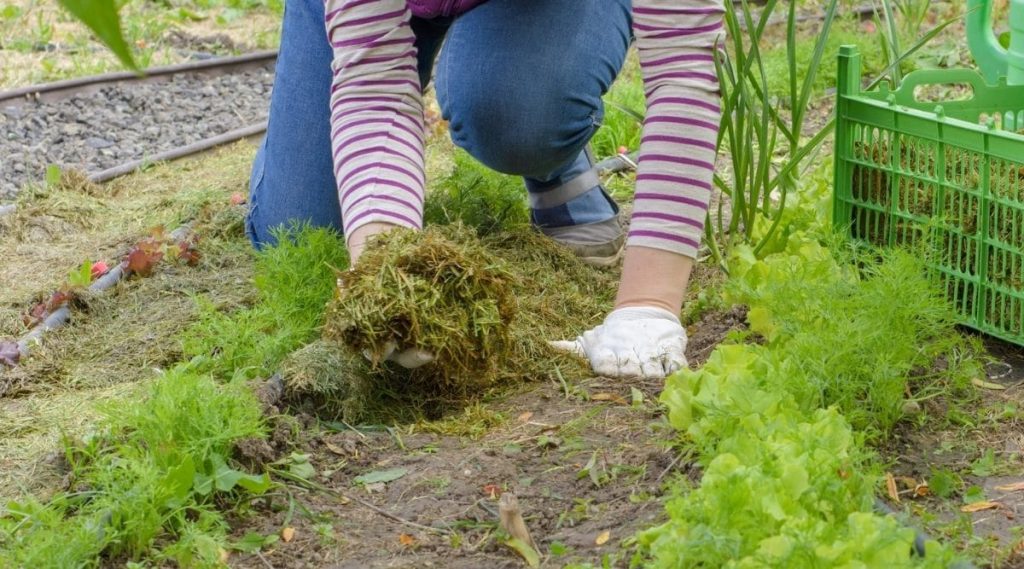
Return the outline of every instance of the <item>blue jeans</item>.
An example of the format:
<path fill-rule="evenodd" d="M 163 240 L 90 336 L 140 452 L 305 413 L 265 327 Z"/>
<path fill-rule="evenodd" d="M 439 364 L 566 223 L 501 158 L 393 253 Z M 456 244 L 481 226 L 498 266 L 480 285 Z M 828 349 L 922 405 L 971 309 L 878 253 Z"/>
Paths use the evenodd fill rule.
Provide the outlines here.
<path fill-rule="evenodd" d="M 523 176 L 529 192 L 543 192 L 566 183 L 591 168 L 584 149 L 603 119 L 602 99 L 623 65 L 631 36 L 631 0 L 491 0 L 457 19 L 413 20 L 421 84 L 427 86 L 437 60 L 435 87 L 444 118 L 449 121 L 453 141 L 485 165 L 503 173 Z M 250 182 L 250 210 L 246 228 L 256 247 L 273 242 L 272 229 L 298 222 L 342 229 L 331 155 L 329 103 L 332 53 L 326 38 L 323 0 L 287 0 L 267 133 L 254 161 Z M 560 206 L 531 212 L 534 224 L 544 227 L 556 227 L 605 221 L 615 216 L 618 209 L 599 186 Z"/>

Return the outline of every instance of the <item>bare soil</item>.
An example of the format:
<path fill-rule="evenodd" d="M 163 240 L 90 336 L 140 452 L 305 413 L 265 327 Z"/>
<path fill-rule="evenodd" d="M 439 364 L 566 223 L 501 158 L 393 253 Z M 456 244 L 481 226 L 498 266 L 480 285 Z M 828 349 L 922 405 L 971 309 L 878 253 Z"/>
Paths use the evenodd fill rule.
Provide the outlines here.
<path fill-rule="evenodd" d="M 633 534 L 662 520 L 665 483 L 678 477 L 700 478 L 696 466 L 682 459 L 667 441 L 673 436 L 656 401 L 663 382 L 632 382 L 595 378 L 577 385 L 543 384 L 528 386 L 508 399 L 486 404 L 486 409 L 500 417 L 501 424 L 475 440 L 425 432 L 416 426 L 374 431 L 322 423 L 310 416 L 278 416 L 275 431 L 268 442 L 246 441 L 237 450 L 244 462 L 264 462 L 296 452 L 309 453 L 321 490 L 310 490 L 291 485 L 291 494 L 253 502 L 254 514 L 242 516 L 234 526 L 236 539 L 254 531 L 263 535 L 280 534 L 286 526 L 294 530 L 293 538 L 260 555 L 236 554 L 228 561 L 233 567 L 288 568 L 315 567 L 444 567 L 448 568 L 523 567 L 522 561 L 504 544 L 498 521 L 498 497 L 506 491 L 516 495 L 528 528 L 539 547 L 544 566 L 561 566 L 571 562 L 627 564 Z M 694 366 L 731 331 L 744 326 L 742 311 L 707 314 L 694 331 L 687 354 Z M 354 479 L 362 474 L 402 468 L 405 474 L 389 483 L 361 484 Z"/>
<path fill-rule="evenodd" d="M 1024 490 L 1007 490 L 1008 486 L 1024 483 L 1024 375 L 1024 348 L 988 338 L 984 345 L 993 359 L 985 368 L 987 387 L 979 389 L 979 399 L 972 406 L 980 411 L 967 418 L 957 418 L 955 407 L 940 399 L 925 402 L 921 409 L 922 417 L 927 423 L 922 427 L 906 421 L 882 453 L 891 462 L 890 471 L 898 481 L 902 503 L 890 503 L 894 508 L 908 510 L 933 537 L 949 541 L 972 553 L 976 559 L 986 559 L 989 567 L 1008 568 L 1024 567 L 1024 543 L 1021 531 L 1021 518 L 1024 514 Z M 918 497 L 912 490 L 910 480 L 926 484 L 938 472 L 953 472 L 963 480 L 959 489 L 947 498 L 937 497 L 933 491 Z M 984 500 L 995 505 L 975 512 L 964 511 L 966 491 L 973 487 L 980 489 Z M 943 427 L 935 427 L 945 416 L 953 419 Z M 985 455 L 990 451 L 992 460 L 990 465 Z"/>

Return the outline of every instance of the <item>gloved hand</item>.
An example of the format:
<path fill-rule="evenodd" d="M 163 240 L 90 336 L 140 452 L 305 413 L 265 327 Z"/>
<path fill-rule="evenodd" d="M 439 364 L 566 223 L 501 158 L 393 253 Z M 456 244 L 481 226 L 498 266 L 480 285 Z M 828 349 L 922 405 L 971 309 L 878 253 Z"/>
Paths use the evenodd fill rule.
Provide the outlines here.
<path fill-rule="evenodd" d="M 416 348 L 411 348 L 400 351 L 397 349 L 397 345 L 393 342 L 389 342 L 385 344 L 385 350 L 383 356 L 383 360 L 394 362 L 407 369 L 415 369 L 433 361 L 435 357 L 430 352 Z M 374 361 L 373 355 L 367 350 L 363 354 L 369 361 Z"/>
<path fill-rule="evenodd" d="M 615 310 L 606 317 L 604 323 L 584 333 L 573 341 L 561 341 L 549 342 L 553 348 L 576 354 L 589 360 L 593 370 L 598 375 L 610 377 L 628 377 L 663 378 L 686 366 L 685 351 L 687 341 L 686 334 L 677 316 L 664 309 L 652 307 L 628 307 Z"/>

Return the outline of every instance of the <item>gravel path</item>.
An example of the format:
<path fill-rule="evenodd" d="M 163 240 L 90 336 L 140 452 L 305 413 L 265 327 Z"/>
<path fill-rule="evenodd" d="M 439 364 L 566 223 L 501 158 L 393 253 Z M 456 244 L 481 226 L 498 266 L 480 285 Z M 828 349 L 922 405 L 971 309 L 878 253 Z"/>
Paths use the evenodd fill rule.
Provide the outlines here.
<path fill-rule="evenodd" d="M 92 94 L 78 95 L 57 102 L 0 107 L 0 202 L 13 198 L 24 184 L 45 179 L 46 166 L 54 164 L 91 173 L 213 136 L 264 120 L 267 114 L 273 77 L 273 64 L 264 68 L 215 77 L 180 75 L 167 82 L 155 84 L 135 83 L 112 85 Z"/>

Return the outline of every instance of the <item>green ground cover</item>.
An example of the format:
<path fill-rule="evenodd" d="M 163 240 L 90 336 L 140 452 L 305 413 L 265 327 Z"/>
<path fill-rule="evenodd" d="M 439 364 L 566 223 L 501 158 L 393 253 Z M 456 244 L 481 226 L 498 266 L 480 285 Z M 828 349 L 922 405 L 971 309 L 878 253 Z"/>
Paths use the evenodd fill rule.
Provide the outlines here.
<path fill-rule="evenodd" d="M 181 165 L 166 166 L 118 187 L 45 187 L 23 199 L 34 210 L 0 224 L 0 252 L 22 271 L 56 261 L 78 267 L 81 253 L 68 243 L 41 264 L 39 242 L 58 241 L 62 222 L 82 231 L 79 245 L 108 254 L 144 235 L 146 226 L 193 220 L 206 245 L 199 271 L 165 266 L 152 277 L 127 283 L 52 341 L 51 348 L 19 368 L 19 388 L 28 393 L 66 395 L 80 388 L 126 384 L 62 437 L 63 480 L 17 495 L 0 516 L 0 566 L 132 566 L 218 567 L 285 546 L 293 518 L 315 522 L 321 545 L 341 550 L 342 542 L 300 489 L 341 499 L 321 474 L 327 468 L 300 445 L 304 430 L 336 429 L 365 440 L 371 428 L 387 433 L 404 455 L 442 455 L 449 450 L 433 442 L 411 451 L 402 439 L 426 431 L 473 442 L 514 422 L 494 407 L 517 393 L 517 386 L 491 385 L 442 407 L 419 408 L 394 387 L 369 394 L 379 403 L 354 410 L 341 382 L 376 378 L 360 355 L 320 337 L 348 257 L 338 235 L 302 227 L 281 235 L 281 246 L 252 254 L 241 230 L 241 211 L 227 197 L 242 187 L 249 148 L 195 166 L 203 185 L 178 192 L 192 175 Z M 643 436 L 669 447 L 672 459 L 655 481 L 661 493 L 629 493 L 628 498 L 662 511 L 649 528 L 625 537 L 591 566 L 721 567 L 951 567 L 969 558 L 995 566 L 1013 563 L 1021 536 L 993 543 L 973 535 L 970 505 L 988 501 L 985 490 L 967 481 L 1022 475 L 1020 453 L 998 451 L 986 438 L 1018 423 L 1016 393 L 994 403 L 974 387 L 986 373 L 978 342 L 963 337 L 915 251 L 882 251 L 846 244 L 828 227 L 830 169 L 802 169 L 786 208 L 748 209 L 742 228 L 756 248 L 737 241 L 719 252 L 730 279 L 708 279 L 685 310 L 688 323 L 739 304 L 747 309 L 744 326 L 729 333 L 704 365 L 669 377 Z M 572 334 L 610 307 L 615 275 L 587 269 L 521 230 L 527 217 L 518 180 L 488 172 L 444 140 L 434 140 L 429 156 L 432 183 L 426 210 L 428 225 L 454 227 L 445 236 L 460 246 L 485 247 L 487 258 L 525 279 L 513 289 L 537 322 L 529 331 L 541 337 Z M 495 372 L 524 383 L 549 381 L 566 401 L 599 399 L 645 413 L 644 385 L 632 386 L 627 396 L 588 389 L 587 371 L 523 340 L 514 342 L 533 366 L 521 370 L 505 350 Z M 642 96 L 634 64 L 609 96 L 609 110 L 594 146 L 603 157 L 636 145 Z M 927 478 L 903 504 L 892 476 L 907 429 L 937 434 L 939 449 L 972 448 L 968 458 L 940 466 L 933 454 L 924 457 L 927 472 L 909 471 L 910 479 Z M 573 447 L 604 409 L 596 406 L 556 432 L 546 425 L 536 437 L 504 439 L 496 452 L 518 455 L 528 443 L 545 452 Z M 121 348 L 141 343 L 153 329 L 142 311 L 137 320 L 103 320 L 123 309 L 118 303 L 151 308 L 166 327 L 145 358 L 128 349 L 75 353 L 74 345 L 103 346 L 103 332 L 117 326 Z M 573 478 L 595 487 L 644 476 L 643 468 L 609 464 L 595 448 L 588 458 L 570 454 Z M 510 543 L 493 525 L 475 522 L 482 536 L 475 547 L 462 543 L 462 533 L 445 534 L 450 552 Z M 249 530 L 252 520 L 268 515 L 258 504 L 287 503 L 284 526 Z M 66 276 L 63 270 L 36 274 L 17 287 L 24 296 L 53 287 Z M 289 449 L 260 463 L 239 449 L 282 437 Z M 557 523 L 584 523 L 597 507 L 588 496 L 561 513 Z M 360 489 L 408 474 L 363 463 Z M 799 71 L 808 61 L 766 49 L 764 67 Z M 0 313 L 4 334 L 18 332 L 18 303 L 12 295 Z M 927 540 L 924 557 L 913 555 L 916 519 L 944 541 Z M 268 377 L 283 371 L 284 399 L 265 400 Z M 548 564 L 570 563 L 569 546 L 546 543 Z M 825 48 L 859 32 L 858 23 L 838 23 Z M 879 514 L 875 503 L 882 495 L 914 517 Z M 609 181 L 619 198 L 631 195 L 631 173 Z M 262 10 L 264 6 L 195 5 L 181 10 Z M 452 480 L 430 481 L 432 492 L 441 494 Z M 335 445 L 328 455 L 349 457 L 351 450 Z M 813 81 L 804 92 L 815 95 L 826 84 Z M 370 374 L 346 378 L 339 368 Z M 14 436 L 2 448 L 14 448 L 24 440 Z M 603 531 L 592 542 L 603 545 L 610 537 Z M 59 366 L 61 359 L 76 360 L 71 370 Z M 18 464 L 39 465 L 39 454 Z"/>

